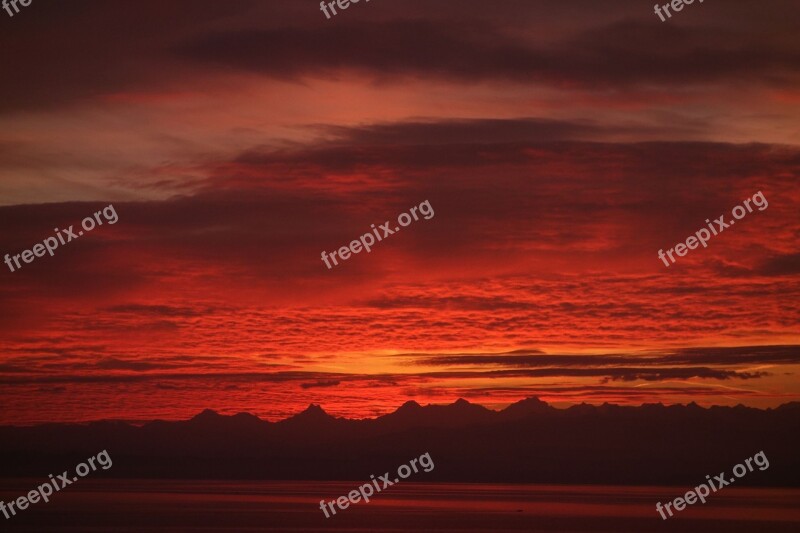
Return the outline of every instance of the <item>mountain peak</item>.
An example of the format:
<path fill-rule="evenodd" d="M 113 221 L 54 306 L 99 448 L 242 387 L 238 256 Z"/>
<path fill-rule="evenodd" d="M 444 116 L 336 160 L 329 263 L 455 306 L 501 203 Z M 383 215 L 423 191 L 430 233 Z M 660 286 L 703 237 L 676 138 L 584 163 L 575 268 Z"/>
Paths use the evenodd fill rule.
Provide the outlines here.
<path fill-rule="evenodd" d="M 328 415 L 321 406 L 320 404 L 310 403 L 309 405 L 301 414 L 305 413 L 310 414 L 318 415 L 322 414 L 323 415 Z"/>
<path fill-rule="evenodd" d="M 530 414 L 547 412 L 553 409 L 549 404 L 536 397 L 529 397 L 511 404 L 501 411 L 507 415 L 522 416 Z"/>
<path fill-rule="evenodd" d="M 533 397 L 528 397 L 518 401 L 510 405 L 531 406 L 540 407 L 545 406 L 549 406 L 548 403 L 541 400 L 535 396 L 531 396 Z"/>
<path fill-rule="evenodd" d="M 305 410 L 281 422 L 285 423 L 288 422 L 294 424 L 300 422 L 306 424 L 307 423 L 329 422 L 335 418 L 325 412 L 319 404 L 311 403 Z"/>
<path fill-rule="evenodd" d="M 246 422 L 265 422 L 257 416 L 250 413 L 245 412 L 241 412 L 232 416 L 233 421 L 234 420 Z"/>
<path fill-rule="evenodd" d="M 222 416 L 215 411 L 211 409 L 205 409 L 201 412 L 190 420 L 197 421 L 214 420 L 219 418 Z"/>
<path fill-rule="evenodd" d="M 406 412 L 413 412 L 418 410 L 422 408 L 420 404 L 413 400 L 409 400 L 402 404 L 397 410 L 397 412 L 401 411 Z"/>

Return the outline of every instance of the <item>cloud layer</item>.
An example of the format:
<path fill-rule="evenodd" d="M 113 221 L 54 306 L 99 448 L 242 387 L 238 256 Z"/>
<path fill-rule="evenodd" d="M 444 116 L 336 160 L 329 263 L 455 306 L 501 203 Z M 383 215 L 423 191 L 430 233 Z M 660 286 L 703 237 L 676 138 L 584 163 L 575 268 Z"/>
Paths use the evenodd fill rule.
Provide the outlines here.
<path fill-rule="evenodd" d="M 13 273 L 6 268 L 0 278 L 0 376 L 5 400 L 1 423 L 105 418 L 185 418 L 206 407 L 279 419 L 314 401 L 339 414 L 364 417 L 392 409 L 407 399 L 452 401 L 461 395 L 497 407 L 534 394 L 558 404 L 585 401 L 739 403 L 770 407 L 797 398 L 800 180 L 797 3 L 788 1 L 707 3 L 662 24 L 648 7 L 625 2 L 506 1 L 487 10 L 485 2 L 380 1 L 327 20 L 311 2 L 185 1 L 136 5 L 118 1 L 78 0 L 67 5 L 35 2 L 21 16 L 0 20 L 0 70 L 8 75 L 0 93 L 0 252 L 14 256 L 113 202 L 120 222 L 102 226 Z M 319 258 L 428 199 L 436 217 L 416 222 L 374 249 L 329 270 Z M 770 203 L 668 268 L 657 257 L 760 190 Z"/>

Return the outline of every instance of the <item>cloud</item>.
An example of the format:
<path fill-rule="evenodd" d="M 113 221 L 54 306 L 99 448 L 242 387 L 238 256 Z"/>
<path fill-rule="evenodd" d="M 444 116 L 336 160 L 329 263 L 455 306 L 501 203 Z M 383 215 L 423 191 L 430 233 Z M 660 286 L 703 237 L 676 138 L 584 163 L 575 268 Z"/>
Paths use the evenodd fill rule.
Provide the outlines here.
<path fill-rule="evenodd" d="M 756 379 L 771 375 L 765 372 L 744 372 L 692 366 L 694 367 L 618 367 L 592 368 L 554 368 L 515 370 L 497 370 L 473 373 L 461 372 L 449 372 L 432 374 L 440 378 L 445 377 L 472 377 L 515 378 L 524 377 L 539 378 L 546 377 L 550 378 L 559 377 L 598 377 L 603 378 L 599 383 L 605 383 L 609 381 L 658 381 L 697 378 L 720 380 L 739 379 Z"/>
<path fill-rule="evenodd" d="M 431 121 L 411 121 L 350 127 L 329 125 L 322 125 L 318 128 L 323 132 L 334 137 L 332 144 L 358 146 L 415 145 L 413 146 L 477 144 L 485 145 L 515 143 L 534 143 L 584 139 L 598 136 L 605 129 L 588 121 L 571 121 L 535 118 L 516 118 L 514 119 L 459 119 Z"/>
<path fill-rule="evenodd" d="M 130 314 L 142 316 L 171 317 L 180 317 L 182 318 L 199 316 L 203 314 L 213 312 L 213 310 L 204 310 L 195 308 L 163 305 L 133 304 L 125 304 L 108 307 L 106 312 Z"/>
<path fill-rule="evenodd" d="M 787 276 L 800 274 L 800 253 L 785 254 L 777 255 L 767 258 L 758 268 L 759 273 L 763 275 L 774 276 Z"/>
<path fill-rule="evenodd" d="M 12 24 L 5 24 L 0 39 L 0 46 L 5 49 L 15 49 L 14 53 L 0 55 L 0 71 L 14 74 L 14 83 L 3 83 L 0 89 L 0 110 L 7 113 L 38 109 L 51 109 L 88 101 L 116 91 L 155 90 L 177 81 L 187 70 L 177 68 L 165 51 L 174 43 L 176 35 L 196 32 L 210 22 L 246 11 L 251 2 L 246 0 L 217 1 L 213 0 L 176 0 L 168 4 L 143 2 L 133 9 L 123 0 L 76 0 L 69 3 L 35 3 L 27 8 L 24 17 L 15 17 Z"/>
<path fill-rule="evenodd" d="M 734 82 L 754 86 L 790 87 L 797 81 L 800 50 L 788 21 L 796 18 L 798 6 L 790 2 L 771 2 L 771 9 L 740 3 L 706 7 L 693 15 L 694 25 L 661 24 L 650 10 L 635 9 L 621 2 L 599 14 L 596 4 L 577 2 L 564 7 L 545 2 L 505 2 L 488 15 L 478 1 L 460 2 L 453 17 L 453 7 L 422 2 L 404 2 L 402 7 L 386 2 L 378 8 L 352 10 L 329 22 L 315 8 L 274 0 L 259 3 L 245 0 L 177 0 L 165 5 L 143 3 L 133 10 L 123 1 L 76 0 L 67 7 L 57 3 L 33 6 L 27 19 L 5 25 L 0 45 L 17 50 L 0 58 L 0 70 L 14 73 L 15 83 L 4 84 L 0 91 L 0 109 L 10 112 L 26 109 L 52 109 L 115 95 L 160 93 L 226 72 L 232 67 L 270 77 L 293 80 L 309 77 L 338 78 L 348 71 L 362 72 L 381 84 L 398 77 L 435 78 L 464 82 L 494 81 L 544 84 L 557 88 L 621 88 L 633 85 L 656 85 L 670 88 Z M 775 8 L 784 14 L 781 21 L 769 16 Z M 521 31 L 537 26 L 538 32 Z"/>
<path fill-rule="evenodd" d="M 189 372 L 157 373 L 142 372 L 152 369 L 166 368 L 170 365 L 107 360 L 94 365 L 64 365 L 62 369 L 93 368 L 107 370 L 129 370 L 137 373 L 106 373 L 90 375 L 64 374 L 13 376 L 0 377 L 0 384 L 11 385 L 66 383 L 76 384 L 153 383 L 162 381 L 185 382 L 204 382 L 208 381 L 242 383 L 295 383 L 302 389 L 322 387 L 336 387 L 343 381 L 349 383 L 374 384 L 380 382 L 393 385 L 435 381 L 445 383 L 451 380 L 476 379 L 499 379 L 529 377 L 596 377 L 603 378 L 600 383 L 611 381 L 660 381 L 696 378 L 720 380 L 741 379 L 755 379 L 770 375 L 765 372 L 741 372 L 700 367 L 648 368 L 644 367 L 586 368 L 549 368 L 545 369 L 465 371 L 421 372 L 413 374 L 357 374 L 310 372 L 261 372 L 245 373 L 221 372 L 193 373 Z M 317 378 L 316 382 L 306 382 L 310 378 Z"/>
<path fill-rule="evenodd" d="M 767 402 L 797 389 L 784 374 L 797 373 L 797 250 L 800 161 L 796 140 L 798 53 L 795 1 L 704 3 L 667 24 L 632 2 L 506 0 L 488 9 L 485 2 L 376 1 L 327 21 L 314 4 L 287 1 L 187 0 L 131 6 L 120 0 L 77 0 L 69 3 L 34 2 L 22 16 L 2 22 L 0 67 L 10 81 L 0 87 L 0 198 L 1 208 L 0 257 L 21 252 L 113 201 L 120 218 L 17 270 L 0 273 L 0 380 L 17 391 L 4 416 L 33 417 L 47 409 L 114 416 L 122 409 L 153 417 L 196 402 L 254 402 L 280 411 L 324 393 L 359 412 L 397 405 L 402 395 L 450 395 L 455 389 L 508 388 L 628 385 L 632 399 L 674 398 L 665 382 L 711 383 L 720 402 L 740 392 Z M 771 203 L 667 269 L 656 256 L 760 189 Z M 328 271 L 319 253 L 334 250 L 427 199 L 437 213 Z M 69 383 L 74 403 L 53 406 L 33 389 L 40 383 Z M 741 392 L 743 383 L 756 383 L 768 392 Z M 599 387 L 594 398 L 627 393 Z"/>
<path fill-rule="evenodd" d="M 112 368 L 116 370 L 132 370 L 138 373 L 113 374 L 107 373 L 91 375 L 60 375 L 16 377 L 0 378 L 0 383 L 7 385 L 19 385 L 37 383 L 94 383 L 98 384 L 159 382 L 164 380 L 178 382 L 186 382 L 229 381 L 237 383 L 276 383 L 291 382 L 318 378 L 324 382 L 326 377 L 336 377 L 338 374 L 331 374 L 308 372 L 276 372 L 272 373 L 264 372 L 244 373 L 224 372 L 193 373 L 189 372 L 159 373 L 145 373 L 140 371 L 152 368 L 163 368 L 168 365 L 155 364 L 150 366 L 145 363 L 119 362 L 106 362 L 96 366 L 107 369 Z"/>
<path fill-rule="evenodd" d="M 301 383 L 300 387 L 304 389 L 314 388 L 321 387 L 335 387 L 342 383 L 338 380 L 322 380 L 317 382 L 307 383 Z"/>
<path fill-rule="evenodd" d="M 621 20 L 585 30 L 576 36 L 565 35 L 559 40 L 542 45 L 512 34 L 491 21 L 453 19 L 447 24 L 419 18 L 366 23 L 344 21 L 313 28 L 296 27 L 221 32 L 197 37 L 179 50 L 197 61 L 217 63 L 282 78 L 297 78 L 305 76 L 332 76 L 341 70 L 353 70 L 383 78 L 390 76 L 433 76 L 462 81 L 502 80 L 588 87 L 622 87 L 627 85 L 652 83 L 668 86 L 753 79 L 783 87 L 799 78 L 800 50 L 792 39 L 753 40 L 746 29 L 695 27 L 661 24 L 656 20 Z"/>
<path fill-rule="evenodd" d="M 414 364 L 445 366 L 459 365 L 478 366 L 486 365 L 493 366 L 534 368 L 587 366 L 594 367 L 603 367 L 635 364 L 639 366 L 690 365 L 789 364 L 800 364 L 800 346 L 794 345 L 784 346 L 750 346 L 709 348 L 705 347 L 684 348 L 671 352 L 653 352 L 622 354 L 598 354 L 588 355 L 531 353 L 519 350 L 512 353 L 455 355 L 437 355 L 422 357 L 418 354 L 406 354 L 401 356 L 411 358 Z"/>

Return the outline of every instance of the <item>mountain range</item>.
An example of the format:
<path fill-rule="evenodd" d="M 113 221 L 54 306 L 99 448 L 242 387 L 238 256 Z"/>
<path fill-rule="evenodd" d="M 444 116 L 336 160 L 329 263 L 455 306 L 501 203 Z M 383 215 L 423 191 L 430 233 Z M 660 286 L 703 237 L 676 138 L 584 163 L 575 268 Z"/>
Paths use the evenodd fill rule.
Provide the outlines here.
<path fill-rule="evenodd" d="M 559 410 L 536 398 L 524 399 L 497 412 L 461 399 L 452 404 L 422 406 L 411 400 L 389 414 L 372 419 L 354 420 L 331 416 L 315 403 L 302 412 L 279 422 L 269 422 L 247 413 L 225 416 L 208 409 L 187 421 L 155 421 L 139 426 L 117 421 L 102 421 L 85 424 L 50 424 L 28 427 L 0 426 L 0 477 L 38 477 L 62 471 L 105 449 L 113 460 L 113 467 L 93 475 L 125 478 L 361 480 L 390 471 L 427 452 L 436 464 L 432 472 L 413 474 L 412 481 L 626 484 L 698 484 L 709 474 L 717 475 L 763 450 L 770 462 L 768 470 L 755 470 L 742 480 L 752 486 L 800 486 L 800 403 L 794 402 L 764 410 L 741 406 L 704 408 L 694 404 L 665 406 L 661 404 L 630 406 L 582 404 Z"/>

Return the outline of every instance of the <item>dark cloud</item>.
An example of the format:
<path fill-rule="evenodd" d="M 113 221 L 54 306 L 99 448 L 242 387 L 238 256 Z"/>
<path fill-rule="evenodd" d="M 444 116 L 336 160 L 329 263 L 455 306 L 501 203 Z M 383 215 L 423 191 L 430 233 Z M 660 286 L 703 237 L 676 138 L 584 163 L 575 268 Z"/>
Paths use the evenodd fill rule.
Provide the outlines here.
<path fill-rule="evenodd" d="M 13 374 L 15 373 L 26 374 L 31 372 L 31 369 L 21 366 L 17 364 L 4 363 L 0 365 L 0 373 L 8 373 Z"/>
<path fill-rule="evenodd" d="M 392 76 L 434 77 L 461 81 L 510 80 L 576 88 L 621 87 L 636 84 L 668 87 L 733 82 L 754 85 L 788 86 L 797 81 L 800 50 L 792 27 L 784 22 L 798 18 L 798 4 L 774 0 L 770 9 L 741 2 L 703 8 L 680 15 L 695 24 L 660 23 L 649 8 L 634 9 L 629 3 L 617 2 L 599 12 L 596 4 L 580 1 L 557 7 L 550 1 L 506 2 L 493 6 L 491 15 L 480 2 L 390 2 L 353 9 L 328 22 L 312 2 L 185 0 L 131 3 L 120 0 L 75 0 L 71 2 L 39 2 L 26 8 L 25 16 L 1 19 L 0 47 L 14 52 L 0 56 L 0 71 L 13 74 L 14 82 L 0 86 L 0 109 L 6 111 L 67 105 L 113 93 L 165 90 L 194 85 L 205 72 L 233 67 L 279 78 L 338 77 L 347 71 L 359 71 L 381 82 Z M 768 18 L 776 9 L 784 14 L 780 21 Z"/>
<path fill-rule="evenodd" d="M 758 271 L 761 275 L 776 276 L 787 276 L 800 274 L 800 253 L 776 255 L 767 259 L 759 266 Z"/>
<path fill-rule="evenodd" d="M 596 174 L 611 171 L 622 173 L 617 179 L 626 182 L 632 193 L 651 192 L 678 194 L 677 187 L 667 189 L 668 181 L 688 185 L 702 179 L 704 188 L 716 187 L 731 179 L 742 180 L 758 172 L 800 174 L 800 152 L 793 148 L 781 148 L 765 145 L 740 145 L 704 142 L 668 142 L 622 143 L 579 142 L 578 137 L 623 130 L 612 126 L 598 127 L 589 123 L 522 118 L 503 120 L 482 119 L 381 124 L 351 128 L 320 126 L 319 131 L 336 132 L 336 139 L 287 150 L 251 149 L 234 159 L 242 168 L 222 167 L 221 179 L 239 185 L 242 181 L 233 181 L 232 170 L 282 173 L 285 181 L 288 166 L 304 179 L 308 172 L 347 171 L 391 169 L 399 172 L 470 167 L 525 168 L 529 173 L 524 177 L 552 178 L 555 164 L 566 163 L 574 174 L 562 178 L 597 187 L 615 187 L 619 182 L 612 180 L 599 181 Z M 718 209 L 730 210 L 729 204 L 721 204 Z M 515 175 L 505 179 L 520 179 Z M 702 206 L 709 208 L 707 200 Z"/>
<path fill-rule="evenodd" d="M 658 367 L 666 365 L 719 365 L 760 364 L 800 364 L 800 346 L 788 345 L 784 346 L 751 346 L 708 348 L 701 347 L 680 349 L 674 352 L 649 353 L 577 355 L 565 354 L 549 355 L 516 351 L 512 353 L 456 355 L 438 355 L 421 358 L 419 354 L 407 354 L 400 356 L 409 358 L 416 364 L 451 366 L 455 365 L 517 367 L 529 368 L 602 367 L 629 365 L 633 364 L 642 367 Z"/>
<path fill-rule="evenodd" d="M 213 312 L 213 309 L 202 309 L 187 307 L 160 305 L 132 304 L 126 304 L 108 307 L 105 311 L 116 313 L 126 313 L 142 316 L 188 317 L 194 317 L 199 316 Z"/>
<path fill-rule="evenodd" d="M 685 348 L 663 356 L 664 361 L 674 364 L 781 364 L 800 364 L 800 345 L 770 345 L 765 346 L 717 347 L 712 348 L 704 347 Z"/>
<path fill-rule="evenodd" d="M 172 365 L 161 361 L 157 362 L 122 360 L 114 358 L 107 358 L 99 361 L 92 365 L 94 368 L 102 370 L 121 370 L 141 372 L 143 371 L 162 370 L 170 368 L 177 368 L 179 365 Z"/>
<path fill-rule="evenodd" d="M 422 372 L 413 375 L 399 374 L 386 374 L 380 375 L 301 372 L 248 373 L 215 372 L 201 373 L 157 373 L 73 375 L 13 376 L 0 377 L 0 385 L 15 385 L 53 383 L 124 383 L 153 382 L 166 380 L 175 381 L 200 382 L 205 381 L 245 383 L 274 383 L 299 382 L 301 388 L 334 387 L 345 381 L 349 383 L 360 382 L 410 383 L 429 380 L 455 380 L 479 378 L 490 379 L 529 377 L 593 377 L 602 378 L 601 382 L 612 381 L 660 381 L 674 379 L 702 378 L 719 380 L 760 378 L 770 374 L 763 372 L 741 372 L 700 367 L 671 367 L 657 368 L 635 367 L 609 367 L 605 368 L 558 368 L 510 370 Z M 106 363 L 115 370 L 147 371 L 150 367 L 145 363 L 114 361 Z M 64 367 L 74 370 L 70 364 Z M 153 365 L 162 368 L 167 365 Z M 310 378 L 317 381 L 308 382 Z M 103 365 L 93 365 L 98 368 Z"/>
<path fill-rule="evenodd" d="M 797 80 L 800 73 L 800 47 L 782 40 L 778 34 L 769 39 L 758 38 L 745 28 L 696 27 L 674 24 L 663 24 L 654 19 L 648 23 L 630 20 L 618 22 L 586 32 L 566 44 L 560 54 L 555 55 L 551 76 L 590 85 L 599 83 L 612 85 L 636 83 L 679 84 L 695 84 L 744 78 L 783 85 Z"/>
<path fill-rule="evenodd" d="M 441 145 L 479 144 L 486 145 L 524 142 L 529 143 L 583 139 L 596 136 L 609 131 L 589 121 L 564 121 L 536 118 L 518 118 L 516 119 L 474 119 L 470 120 L 414 121 L 350 127 L 338 126 L 321 126 L 320 130 L 335 137 L 333 144 L 354 146 L 395 145 L 411 145 L 424 146 L 432 144 Z"/>
<path fill-rule="evenodd" d="M 177 81 L 181 74 L 170 60 L 166 51 L 182 35 L 195 35 L 210 23 L 246 11 L 252 2 L 248 0 L 177 0 L 169 2 L 142 1 L 132 4 L 123 0 L 74 0 L 70 2 L 33 2 L 22 14 L 11 19 L 3 16 L 0 34 L 0 48 L 14 52 L 0 54 L 0 70 L 6 78 L 13 77 L 14 83 L 3 83 L 0 87 L 0 111 L 19 111 L 25 109 L 58 107 L 117 91 L 157 90 Z"/>
<path fill-rule="evenodd" d="M 382 77 L 396 75 L 431 76 L 472 81 L 496 79 L 589 87 L 654 83 L 668 86 L 749 79 L 784 85 L 797 80 L 800 73 L 800 50 L 787 31 L 785 38 L 757 39 L 746 28 L 724 29 L 661 24 L 648 13 L 646 20 L 621 20 L 545 45 L 529 43 L 488 21 L 454 20 L 447 23 L 423 19 L 366 22 L 341 21 L 318 28 L 298 27 L 227 32 L 198 37 L 180 50 L 188 56 L 198 61 L 219 63 L 282 78 L 295 78 L 307 75 L 329 76 L 338 71 L 349 69 Z"/>
<path fill-rule="evenodd" d="M 515 388 L 511 387 L 487 387 L 463 389 L 463 393 L 474 396 L 484 393 L 503 395 L 509 395 L 516 397 L 521 394 L 527 394 L 533 396 L 540 396 L 563 395 L 570 397 L 577 395 L 591 397 L 607 397 L 611 395 L 618 395 L 628 397 L 652 398 L 652 394 L 664 394 L 665 396 L 684 395 L 691 397 L 718 396 L 718 389 L 713 386 L 669 386 L 662 384 L 650 384 L 646 387 L 633 387 L 622 385 L 604 385 L 574 386 L 564 386 L 554 385 L 532 386 Z M 751 395 L 764 394 L 759 391 L 744 389 L 739 389 L 736 394 Z"/>
<path fill-rule="evenodd" d="M 37 377 L 10 377 L 0 378 L 0 384 L 13 385 L 36 383 L 130 383 L 169 380 L 174 381 L 227 381 L 247 383 L 278 383 L 314 379 L 322 381 L 338 376 L 337 374 L 315 373 L 316 372 L 237 373 L 233 372 L 181 373 L 148 373 L 77 375 L 52 375 Z M 138 365 L 134 363 L 112 362 L 110 366 L 119 366 L 127 370 L 140 371 L 148 369 L 147 365 Z"/>
<path fill-rule="evenodd" d="M 504 378 L 535 377 L 591 377 L 602 378 L 601 383 L 612 381 L 661 381 L 665 380 L 699 378 L 720 380 L 739 379 L 755 379 L 771 375 L 765 372 L 743 372 L 731 370 L 724 370 L 702 367 L 605 367 L 603 368 L 554 368 L 511 370 L 500 370 L 480 372 L 449 372 L 428 374 L 441 378 L 446 377 L 454 378 L 477 377 Z"/>
<path fill-rule="evenodd" d="M 790 272 L 794 255 L 777 256 L 769 247 L 791 241 L 797 228 L 790 206 L 796 203 L 800 156 L 795 148 L 713 143 L 655 143 L 523 142 L 518 139 L 543 135 L 541 128 L 572 134 L 577 124 L 521 119 L 398 123 L 335 129 L 337 138 L 288 151 L 249 150 L 232 160 L 208 164 L 212 176 L 196 194 L 155 202 L 114 202 L 120 221 L 104 225 L 13 273 L 4 272 L 15 283 L 0 285 L 0 309 L 9 319 L 2 327 L 17 331 L 25 307 L 47 312 L 30 301 L 94 297 L 123 303 L 100 308 L 115 313 L 170 319 L 213 314 L 209 306 L 173 306 L 129 307 L 139 300 L 131 293 L 161 281 L 168 270 L 205 268 L 210 272 L 238 272 L 243 284 L 247 277 L 278 280 L 283 287 L 306 285 L 312 278 L 322 283 L 358 283 L 382 275 L 374 260 L 396 249 L 424 261 L 463 267 L 465 257 L 479 257 L 485 268 L 505 269 L 504 263 L 523 257 L 577 254 L 577 267 L 613 251 L 620 255 L 653 254 L 694 233 L 705 218 L 728 212 L 748 193 L 762 188 L 772 204 L 768 210 L 751 214 L 742 225 L 716 238 L 710 249 L 693 252 L 692 257 L 719 265 L 715 252 L 725 250 L 725 257 L 742 262 L 728 274 L 746 284 L 743 272 L 778 277 Z M 636 301 L 599 303 L 577 299 L 557 302 L 559 310 L 518 294 L 474 294 L 389 291 L 365 294 L 360 304 L 375 309 L 443 308 L 464 311 L 515 311 L 544 318 L 542 312 L 627 320 L 652 314 L 657 306 Z M 98 201 L 0 207 L 4 230 L 0 238 L 0 255 L 20 253 L 54 234 L 53 227 L 79 226 L 81 218 L 108 205 Z M 352 261 L 332 275 L 321 269 L 320 252 L 348 243 L 375 224 L 393 217 L 428 198 L 437 217 L 417 224 L 366 260 Z M 630 276 L 616 283 L 648 284 L 648 294 L 686 297 L 702 290 L 721 299 L 733 289 L 697 278 L 691 283 L 666 283 Z M 389 184 L 383 178 L 343 190 L 336 179 L 340 172 L 382 176 L 385 171 L 397 177 Z M 748 230 L 748 226 L 771 235 L 736 256 L 736 238 Z M 153 330 L 175 328 L 175 321 L 149 321 Z M 774 285 L 747 288 L 767 294 L 785 289 Z M 464 129 L 456 144 L 444 144 L 448 134 Z M 374 134 L 377 144 L 363 145 Z M 414 143 L 417 136 L 429 144 Z"/>
<path fill-rule="evenodd" d="M 338 380 L 322 380 L 317 382 L 305 383 L 301 383 L 301 388 L 306 389 L 312 388 L 327 387 L 333 387 L 338 386 L 341 382 Z"/>

